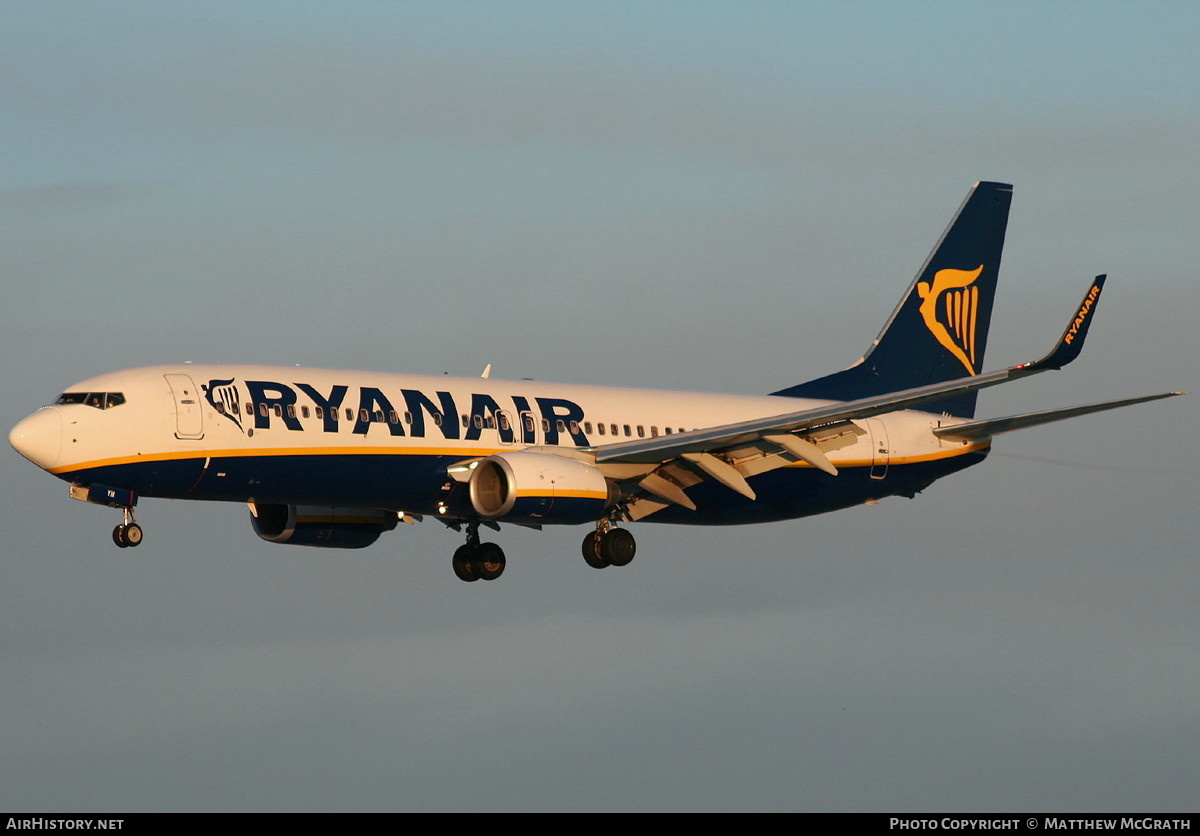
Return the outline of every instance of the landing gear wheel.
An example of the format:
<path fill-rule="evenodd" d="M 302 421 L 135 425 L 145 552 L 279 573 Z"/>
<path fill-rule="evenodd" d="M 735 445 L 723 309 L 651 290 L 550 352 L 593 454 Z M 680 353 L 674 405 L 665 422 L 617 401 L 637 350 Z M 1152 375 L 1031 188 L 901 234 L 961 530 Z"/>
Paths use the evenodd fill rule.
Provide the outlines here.
<path fill-rule="evenodd" d="M 584 539 L 582 545 L 582 552 L 586 563 L 593 568 L 601 569 L 610 565 L 610 561 L 602 556 L 600 545 L 602 541 L 602 536 L 599 531 L 592 531 L 587 534 Z"/>
<path fill-rule="evenodd" d="M 479 578 L 488 581 L 498 578 L 503 572 L 506 566 L 506 560 L 503 550 L 495 543 L 481 543 L 475 551 L 473 563 Z"/>
<path fill-rule="evenodd" d="M 474 549 L 469 545 L 462 545 L 455 551 L 452 561 L 453 571 L 458 578 L 465 582 L 473 582 L 480 578 L 478 567 L 474 559 Z"/>
<path fill-rule="evenodd" d="M 602 558 L 612 565 L 618 567 L 628 565 L 632 560 L 636 552 L 636 545 L 635 538 L 628 530 L 620 528 L 611 528 L 601 537 L 599 550 Z"/>
<path fill-rule="evenodd" d="M 116 526 L 113 530 L 112 535 L 112 539 L 119 548 L 136 547 L 143 541 L 143 532 L 139 525 L 135 523 L 129 523 Z"/>

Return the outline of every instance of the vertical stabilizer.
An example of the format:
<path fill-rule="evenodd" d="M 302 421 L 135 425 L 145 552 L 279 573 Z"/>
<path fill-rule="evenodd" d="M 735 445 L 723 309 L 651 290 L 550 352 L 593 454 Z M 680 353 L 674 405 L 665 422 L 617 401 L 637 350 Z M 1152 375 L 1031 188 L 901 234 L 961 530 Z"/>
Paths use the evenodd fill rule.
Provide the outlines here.
<path fill-rule="evenodd" d="M 1012 193 L 1011 184 L 980 181 L 970 192 L 864 358 L 849 369 L 772 393 L 781 396 L 848 400 L 869 397 L 978 374 L 982 368 Z M 925 405 L 923 409 L 973 418 L 977 393 L 972 391 Z"/>

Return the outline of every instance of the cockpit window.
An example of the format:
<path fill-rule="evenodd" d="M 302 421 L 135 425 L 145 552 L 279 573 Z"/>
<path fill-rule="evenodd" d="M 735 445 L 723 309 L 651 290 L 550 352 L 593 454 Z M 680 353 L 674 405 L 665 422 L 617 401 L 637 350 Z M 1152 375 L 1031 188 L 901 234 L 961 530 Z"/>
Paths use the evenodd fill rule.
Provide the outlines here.
<path fill-rule="evenodd" d="M 125 396 L 121 393 L 110 392 L 90 393 L 68 392 L 63 394 L 55 401 L 55 405 L 78 404 L 84 404 L 99 409 L 109 409 L 125 403 Z"/>

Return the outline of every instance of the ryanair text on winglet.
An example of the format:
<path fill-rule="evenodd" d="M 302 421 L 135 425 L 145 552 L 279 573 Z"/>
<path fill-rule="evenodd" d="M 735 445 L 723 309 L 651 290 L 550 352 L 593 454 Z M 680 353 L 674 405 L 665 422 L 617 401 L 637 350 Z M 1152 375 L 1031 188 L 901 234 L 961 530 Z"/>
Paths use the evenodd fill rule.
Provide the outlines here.
<path fill-rule="evenodd" d="M 1064 342 L 1070 345 L 1089 315 L 1101 291 L 1099 286 L 1093 285 L 1083 302 L 1080 309 L 1068 330 L 1064 338 Z"/>

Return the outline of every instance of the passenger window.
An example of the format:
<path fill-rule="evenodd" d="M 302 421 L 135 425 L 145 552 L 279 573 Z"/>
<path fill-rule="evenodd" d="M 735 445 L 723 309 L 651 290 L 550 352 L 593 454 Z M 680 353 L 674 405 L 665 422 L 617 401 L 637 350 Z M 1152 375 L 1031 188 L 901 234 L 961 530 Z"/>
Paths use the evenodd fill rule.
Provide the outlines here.
<path fill-rule="evenodd" d="M 650 429 L 651 433 L 652 438 L 653 437 L 657 437 L 659 433 L 657 427 L 652 425 Z"/>
<path fill-rule="evenodd" d="M 579 425 L 577 421 L 572 420 L 569 425 L 571 435 L 575 435 L 579 433 Z"/>
<path fill-rule="evenodd" d="M 630 425 L 623 425 L 624 435 L 629 438 L 632 434 Z"/>
<path fill-rule="evenodd" d="M 353 420 L 354 413 L 352 408 L 345 408 L 345 414 L 346 420 Z M 365 410 L 362 411 L 365 413 Z M 365 421 L 365 414 L 364 419 Z"/>
<path fill-rule="evenodd" d="M 592 426 L 590 421 L 585 421 L 583 427 L 584 425 L 584 431 L 587 435 L 592 433 Z"/>
<path fill-rule="evenodd" d="M 269 413 L 267 404 L 263 403 L 259 405 L 259 412 L 262 417 L 267 417 Z"/>
<path fill-rule="evenodd" d="M 391 410 L 388 414 L 388 419 L 389 423 L 394 424 L 399 424 L 399 415 L 395 410 Z"/>
<path fill-rule="evenodd" d="M 637 425 L 636 430 L 637 428 L 637 434 L 639 438 L 645 437 L 644 427 L 641 425 Z"/>
<path fill-rule="evenodd" d="M 310 408 L 306 405 L 301 406 L 301 417 L 307 419 L 310 415 Z"/>
<path fill-rule="evenodd" d="M 290 404 L 287 407 L 287 414 L 289 418 L 296 418 L 296 413 L 294 405 Z"/>
<path fill-rule="evenodd" d="M 441 413 L 433 413 L 433 421 L 436 426 L 442 426 L 442 417 Z"/>
<path fill-rule="evenodd" d="M 603 423 L 599 423 L 597 426 L 598 431 L 600 435 L 605 435 L 605 426 Z"/>
<path fill-rule="evenodd" d="M 370 421 L 366 408 L 360 408 L 359 413 L 359 421 L 364 422 Z"/>
<path fill-rule="evenodd" d="M 483 421 L 481 415 L 474 415 L 472 420 L 473 424 L 476 429 L 483 429 Z"/>

